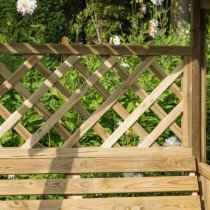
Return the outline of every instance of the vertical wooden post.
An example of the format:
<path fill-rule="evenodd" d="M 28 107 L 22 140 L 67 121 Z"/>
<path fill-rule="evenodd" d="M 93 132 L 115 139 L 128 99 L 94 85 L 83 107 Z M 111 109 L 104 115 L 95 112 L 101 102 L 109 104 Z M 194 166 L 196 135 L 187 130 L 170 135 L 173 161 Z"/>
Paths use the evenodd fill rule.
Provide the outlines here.
<path fill-rule="evenodd" d="M 193 112 L 192 119 L 192 143 L 193 153 L 199 162 L 201 159 L 201 67 L 200 63 L 201 59 L 201 25 L 200 27 L 201 21 L 201 20 L 200 0 L 191 0 L 191 25 L 192 29 L 191 34 L 191 46 L 193 51 L 193 55 L 192 76 L 192 108 Z"/>
<path fill-rule="evenodd" d="M 206 29 L 207 31 L 206 26 L 206 10 L 202 10 L 201 13 L 201 162 L 206 162 Z"/>
<path fill-rule="evenodd" d="M 184 67 L 182 83 L 182 89 L 184 100 L 184 108 L 182 121 L 183 139 L 182 145 L 183 147 L 192 148 L 192 143 L 193 139 L 192 132 L 192 118 L 193 114 L 192 103 L 192 57 L 187 56 L 185 57 L 184 58 Z"/>
<path fill-rule="evenodd" d="M 205 209 L 206 210 L 210 210 L 210 179 L 209 181 L 206 177 L 202 176 L 201 177 L 202 184 L 203 194 L 203 198 Z"/>

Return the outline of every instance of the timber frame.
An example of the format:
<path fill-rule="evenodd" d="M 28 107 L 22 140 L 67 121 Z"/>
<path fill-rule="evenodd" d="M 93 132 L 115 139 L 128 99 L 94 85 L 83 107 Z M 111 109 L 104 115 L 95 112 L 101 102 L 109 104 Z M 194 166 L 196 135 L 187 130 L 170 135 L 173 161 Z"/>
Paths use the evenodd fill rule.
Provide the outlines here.
<path fill-rule="evenodd" d="M 37 200 L 19 200 L 11 201 L 0 199 L 0 210 L 77 210 L 81 209 L 102 210 L 172 210 L 210 210 L 210 166 L 206 164 L 206 69 L 205 65 L 206 31 L 206 17 L 210 9 L 210 0 L 191 0 L 191 45 L 183 47 L 179 46 L 93 45 L 34 44 L 26 43 L 6 43 L 0 44 L 0 53 L 24 56 L 24 61 L 16 71 L 12 72 L 4 63 L 0 63 L 0 76 L 5 80 L 0 86 L 0 99 L 6 94 L 13 89 L 25 100 L 15 112 L 10 113 L 5 104 L 0 103 L 0 117 L 5 120 L 0 126 L 0 139 L 12 128 L 21 136 L 24 142 L 21 147 L 9 148 L 0 147 L 0 175 L 5 176 L 13 174 L 20 175 L 59 174 L 62 178 L 54 179 L 49 178 L 34 179 L 30 178 L 9 180 L 0 178 L 0 196 L 9 196 L 13 195 L 22 196 L 32 195 L 39 196 Z M 54 113 L 49 112 L 40 101 L 41 97 L 51 88 L 55 88 L 63 98 L 64 102 Z M 70 69 L 77 71 L 84 79 L 84 83 L 72 94 L 59 80 Z M 94 88 L 97 93 L 103 97 L 103 102 L 92 114 L 79 103 L 90 88 Z M 45 121 L 35 133 L 30 133 L 21 122 L 21 118 L 33 108 Z M 85 120 L 72 134 L 59 120 L 72 108 Z M 21 78 L 34 68 L 43 76 L 43 82 L 34 92 L 30 92 L 21 82 Z M 100 120 L 111 108 L 122 118 L 123 122 L 111 133 L 100 124 Z M 146 92 L 137 81 L 140 76 L 150 70 L 160 81 L 159 85 L 150 93 Z M 166 129 L 170 129 L 181 141 L 181 146 L 165 148 L 159 145 L 156 141 Z M 55 130 L 64 141 L 63 145 L 57 148 L 41 148 L 41 140 L 51 129 Z M 141 102 L 135 108 L 133 112 L 128 112 L 118 100 L 128 89 L 132 90 Z M 91 128 L 103 140 L 99 148 L 81 148 L 80 140 Z M 147 110 L 152 110 L 159 120 L 157 127 L 149 133 L 142 127 L 138 120 Z M 157 102 L 158 98 L 169 89 L 177 98 L 178 102 L 168 114 Z M 124 147 L 120 146 L 119 140 L 130 128 L 143 140 L 137 147 Z M 113 92 L 109 92 L 101 83 L 101 79 L 109 70 L 118 76 L 122 82 Z M 159 57 L 164 56 L 178 56 L 180 61 L 168 74 L 156 62 Z M 43 57 L 49 55 L 62 56 L 62 61 L 55 71 L 50 71 L 42 62 Z M 83 64 L 81 56 L 93 55 L 99 57 L 102 64 L 94 71 L 89 71 L 88 67 Z M 139 58 L 139 63 L 131 73 L 126 72 L 121 63 L 121 59 L 126 56 L 135 56 Z M 80 178 L 90 173 L 119 173 L 118 177 L 92 178 Z M 116 194 L 110 198 L 82 198 L 83 195 L 96 195 Z M 46 198 L 45 195 L 63 195 L 64 198 L 51 200 Z M 132 196 L 124 198 L 116 198 L 117 193 L 127 193 Z M 161 193 L 162 196 L 142 196 L 142 193 Z M 165 192 L 173 194 L 165 196 Z M 153 177 L 151 173 L 158 173 Z M 142 173 L 147 175 L 142 177 Z"/>

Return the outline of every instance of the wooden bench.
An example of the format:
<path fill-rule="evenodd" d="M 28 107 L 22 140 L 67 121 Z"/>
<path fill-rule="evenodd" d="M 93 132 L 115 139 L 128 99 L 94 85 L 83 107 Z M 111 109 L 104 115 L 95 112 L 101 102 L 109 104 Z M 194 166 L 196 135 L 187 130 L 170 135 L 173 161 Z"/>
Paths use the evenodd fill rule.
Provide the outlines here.
<path fill-rule="evenodd" d="M 185 148 L 177 148 L 113 148 L 109 149 L 95 148 L 65 149 L 31 149 L 27 150 L 15 149 L 1 149 L 0 154 L 0 175 L 21 174 L 69 174 L 106 173 L 120 173 L 119 177 L 99 178 L 83 178 L 75 179 L 71 178 L 45 179 L 14 179 L 10 180 L 1 178 L 0 183 L 0 196 L 23 195 L 66 195 L 66 199 L 43 200 L 4 200 L 1 196 L 0 206 L 0 210 L 182 210 L 197 210 L 201 209 L 200 200 L 200 196 L 192 192 L 199 192 L 198 181 L 197 176 L 188 174 L 196 171 L 195 159 L 192 155 L 191 149 Z M 67 195 L 92 195 L 100 194 L 104 195 L 111 194 L 108 198 L 89 198 L 67 199 Z M 126 177 L 121 173 L 132 173 L 135 172 L 143 173 L 143 176 L 130 177 Z M 122 198 L 118 193 L 125 194 Z M 151 176 L 154 171 L 156 176 Z"/>

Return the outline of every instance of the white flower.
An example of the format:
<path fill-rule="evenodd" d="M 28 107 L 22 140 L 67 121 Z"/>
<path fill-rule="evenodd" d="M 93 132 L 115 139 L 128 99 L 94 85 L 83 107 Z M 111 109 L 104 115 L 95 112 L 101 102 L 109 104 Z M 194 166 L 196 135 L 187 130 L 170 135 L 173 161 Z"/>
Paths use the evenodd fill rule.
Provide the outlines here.
<path fill-rule="evenodd" d="M 143 177 L 143 174 L 141 173 L 123 173 L 123 176 L 126 177 Z"/>
<path fill-rule="evenodd" d="M 118 124 L 117 125 L 119 126 L 124 122 L 120 121 L 116 123 Z"/>
<path fill-rule="evenodd" d="M 156 19 L 151 19 L 149 22 L 150 25 L 156 28 L 157 28 L 159 23 L 158 22 Z"/>
<path fill-rule="evenodd" d="M 131 66 L 127 63 L 122 62 L 124 63 L 120 64 L 124 67 L 129 67 Z"/>
<path fill-rule="evenodd" d="M 32 15 L 34 11 L 37 7 L 37 1 L 35 0 L 18 0 L 17 3 L 17 11 L 23 15 L 23 16 L 27 14 L 28 14 Z"/>
<path fill-rule="evenodd" d="M 8 179 L 15 179 L 15 175 L 8 175 Z"/>
<path fill-rule="evenodd" d="M 164 0 L 151 0 L 151 1 L 153 4 L 158 6 L 163 4 Z"/>
<path fill-rule="evenodd" d="M 140 146 L 142 142 L 142 139 L 139 137 L 138 145 L 136 146 Z"/>
<path fill-rule="evenodd" d="M 149 35 L 154 38 L 155 34 L 156 35 L 158 31 L 158 24 L 159 24 L 157 20 L 153 19 L 149 21 Z"/>
<path fill-rule="evenodd" d="M 94 194 L 97 196 L 102 196 L 104 194 Z M 75 197 L 76 199 L 76 196 Z"/>
<path fill-rule="evenodd" d="M 119 45 L 121 44 L 120 37 L 116 35 L 114 37 L 110 37 L 110 41 L 109 42 L 110 44 Z"/>
<path fill-rule="evenodd" d="M 180 146 L 181 144 L 179 140 L 176 136 L 173 136 L 167 139 L 165 139 L 165 141 L 163 145 L 164 147 L 175 146 Z"/>

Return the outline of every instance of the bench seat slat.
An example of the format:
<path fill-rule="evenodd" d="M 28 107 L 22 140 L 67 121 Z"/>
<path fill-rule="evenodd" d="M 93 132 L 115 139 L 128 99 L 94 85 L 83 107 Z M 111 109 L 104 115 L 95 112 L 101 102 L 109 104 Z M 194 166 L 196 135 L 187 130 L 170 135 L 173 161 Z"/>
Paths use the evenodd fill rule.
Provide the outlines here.
<path fill-rule="evenodd" d="M 157 172 L 180 171 L 189 171 L 193 172 L 196 170 L 194 157 L 171 156 L 155 158 L 147 156 L 141 159 L 137 158 L 74 158 L 66 158 L 44 159 L 17 159 L 19 160 L 11 159 L 0 159 L 0 174 L 27 174 L 50 173 L 69 173 L 67 174 L 76 173 L 87 173 L 116 172 Z"/>
<path fill-rule="evenodd" d="M 150 197 L 116 198 L 107 198 L 85 199 L 79 199 L 57 200 L 31 201 L 6 201 L 0 202 L 0 210 L 49 210 L 104 210 L 142 210 L 140 209 L 149 210 L 201 210 L 200 204 L 200 200 L 199 196 L 166 196 L 162 197 Z"/>
<path fill-rule="evenodd" d="M 198 191 L 197 177 L 181 176 L 175 176 L 173 177 L 143 177 L 121 178 L 100 178 L 66 179 L 57 179 L 27 180 L 0 180 L 0 195 L 27 195 L 56 194 L 77 194 L 112 193 L 119 193 L 152 192 L 189 192 Z"/>
<path fill-rule="evenodd" d="M 11 158 L 18 159 L 30 159 L 35 158 L 33 159 L 60 158 L 86 158 L 113 157 L 137 157 L 141 159 L 149 156 L 154 158 L 161 157 L 176 155 L 187 157 L 192 157 L 192 148 L 174 147 L 159 147 L 141 148 L 137 147 L 105 148 L 99 148 L 94 147 L 94 148 L 89 147 L 87 148 L 44 148 L 20 149 L 8 148 L 0 149 L 0 159 L 7 159 Z"/>

